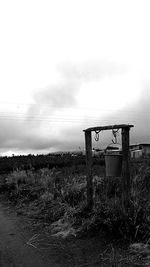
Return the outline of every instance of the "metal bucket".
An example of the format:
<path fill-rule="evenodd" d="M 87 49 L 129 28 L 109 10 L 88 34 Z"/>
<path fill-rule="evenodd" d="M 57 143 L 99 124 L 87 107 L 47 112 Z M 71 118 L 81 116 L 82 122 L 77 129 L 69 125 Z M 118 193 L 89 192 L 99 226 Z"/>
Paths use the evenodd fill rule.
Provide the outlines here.
<path fill-rule="evenodd" d="M 121 176 L 122 166 L 122 155 L 118 153 L 114 153 L 110 154 L 109 153 L 105 154 L 105 163 L 106 173 L 106 177 L 119 177 Z"/>

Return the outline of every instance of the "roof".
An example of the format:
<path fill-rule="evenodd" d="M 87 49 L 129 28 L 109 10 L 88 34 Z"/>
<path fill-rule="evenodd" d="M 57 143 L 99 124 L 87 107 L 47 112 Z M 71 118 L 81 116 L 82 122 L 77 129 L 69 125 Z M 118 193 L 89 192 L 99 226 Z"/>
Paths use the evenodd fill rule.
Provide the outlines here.
<path fill-rule="evenodd" d="M 130 147 L 143 146 L 150 146 L 150 143 L 137 143 L 139 144 L 134 144 L 130 145 Z"/>
<path fill-rule="evenodd" d="M 150 144 L 149 143 L 145 144 L 147 143 L 142 143 L 138 145 L 146 146 L 150 146 Z"/>

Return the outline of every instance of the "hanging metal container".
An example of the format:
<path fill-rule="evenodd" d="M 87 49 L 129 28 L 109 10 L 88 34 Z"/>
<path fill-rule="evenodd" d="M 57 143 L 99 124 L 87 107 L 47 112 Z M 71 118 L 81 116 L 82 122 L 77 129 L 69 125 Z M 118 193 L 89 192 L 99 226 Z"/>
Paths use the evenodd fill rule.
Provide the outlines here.
<path fill-rule="evenodd" d="M 122 166 L 122 155 L 118 152 L 115 152 L 111 153 L 106 153 L 105 156 L 105 163 L 106 177 L 119 177 L 121 176 Z"/>

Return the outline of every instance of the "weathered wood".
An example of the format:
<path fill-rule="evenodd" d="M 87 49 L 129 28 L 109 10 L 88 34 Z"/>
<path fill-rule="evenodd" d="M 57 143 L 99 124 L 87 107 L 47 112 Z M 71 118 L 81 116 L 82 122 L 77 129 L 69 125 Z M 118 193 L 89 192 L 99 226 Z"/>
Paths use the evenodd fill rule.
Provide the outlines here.
<path fill-rule="evenodd" d="M 130 159 L 129 142 L 129 134 L 130 128 L 128 127 L 124 128 L 122 128 L 122 163 L 122 199 L 123 207 L 125 210 L 126 211 L 129 205 L 130 199 L 131 188 L 130 173 Z"/>
<path fill-rule="evenodd" d="M 87 132 L 89 131 L 85 132 L 85 139 L 86 155 L 86 163 L 87 175 L 86 180 L 87 178 L 87 206 L 90 211 L 93 207 L 93 183 L 92 179 L 93 181 L 92 172 L 92 139 L 91 132 Z"/>
<path fill-rule="evenodd" d="M 92 173 L 92 131 L 110 130 L 117 129 L 122 129 L 122 158 L 123 156 L 122 163 L 122 198 L 123 208 L 126 213 L 127 210 L 129 205 L 130 199 L 131 188 L 130 173 L 130 160 L 129 139 L 129 132 L 131 127 L 135 127 L 133 125 L 125 124 L 120 124 L 118 125 L 114 125 L 93 127 L 87 128 L 85 131 L 84 129 L 85 135 L 86 157 L 87 178 L 87 206 L 89 210 L 91 210 L 93 206 L 93 183 L 92 178 L 93 180 Z"/>
<path fill-rule="evenodd" d="M 115 125 L 103 126 L 91 127 L 84 130 L 84 132 L 93 131 L 98 131 L 107 130 L 118 129 L 123 128 L 121 129 L 125 128 L 129 128 L 134 127 L 133 125 L 125 124 L 118 124 L 120 125 Z"/>

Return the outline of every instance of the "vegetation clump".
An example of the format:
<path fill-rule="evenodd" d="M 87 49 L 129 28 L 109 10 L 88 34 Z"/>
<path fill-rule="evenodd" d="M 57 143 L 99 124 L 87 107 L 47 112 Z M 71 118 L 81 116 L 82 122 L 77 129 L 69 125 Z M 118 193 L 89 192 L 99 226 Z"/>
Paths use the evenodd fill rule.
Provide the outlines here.
<path fill-rule="evenodd" d="M 113 255 L 113 263 L 116 262 L 137 262 L 137 257 L 141 258 L 149 250 L 150 242 L 150 167 L 149 163 L 144 163 L 139 162 L 138 164 L 133 164 L 131 171 L 131 183 L 130 200 L 128 208 L 125 212 L 122 206 L 122 187 L 121 178 L 106 178 L 104 174 L 104 167 L 97 165 L 93 166 L 94 205 L 92 211 L 87 210 L 86 189 L 86 183 L 85 166 L 81 165 L 58 168 L 44 168 L 36 170 L 32 168 L 28 170 L 15 170 L 8 174 L 1 174 L 0 185 L 0 192 L 15 205 L 18 214 L 24 214 L 30 218 L 36 228 L 44 227 L 52 236 L 65 238 L 71 236 L 80 238 L 89 236 L 91 237 L 96 236 L 102 232 L 112 245 L 114 241 L 130 244 L 129 251 L 132 255 L 127 260 L 126 255 L 122 260 L 120 255 L 116 254 L 114 247 L 112 246 L 111 252 Z M 124 266 L 122 265 L 113 265 L 116 266 Z"/>
<path fill-rule="evenodd" d="M 93 184 L 94 188 L 94 206 L 92 211 L 90 213 L 86 208 L 86 178 L 84 164 L 77 168 L 73 167 L 55 168 L 50 169 L 46 168 L 38 170 L 28 170 L 14 171 L 7 175 L 1 175 L 1 180 L 0 189 L 17 207 L 19 211 L 23 213 L 29 207 L 28 215 L 50 225 L 55 222 L 60 220 L 66 222 L 75 229 L 78 235 L 93 234 L 98 231 L 103 231 L 110 234 L 115 238 L 122 238 L 133 242 L 136 241 L 149 241 L 150 237 L 150 166 L 147 164 L 139 164 L 139 168 L 132 166 L 132 180 L 130 200 L 130 205 L 125 214 L 122 208 L 122 202 L 121 197 L 122 193 L 121 178 L 108 178 L 94 166 Z"/>

